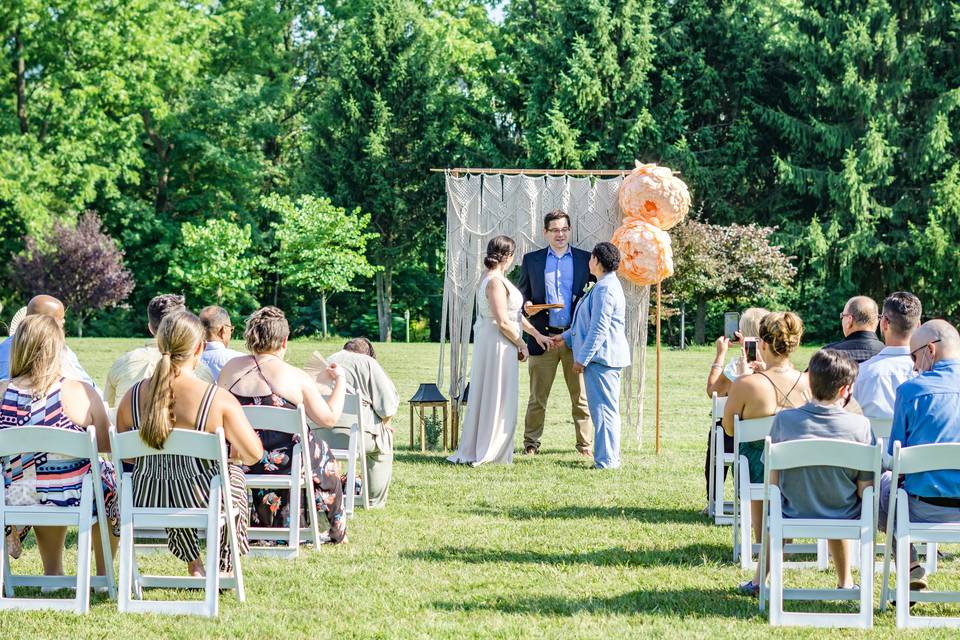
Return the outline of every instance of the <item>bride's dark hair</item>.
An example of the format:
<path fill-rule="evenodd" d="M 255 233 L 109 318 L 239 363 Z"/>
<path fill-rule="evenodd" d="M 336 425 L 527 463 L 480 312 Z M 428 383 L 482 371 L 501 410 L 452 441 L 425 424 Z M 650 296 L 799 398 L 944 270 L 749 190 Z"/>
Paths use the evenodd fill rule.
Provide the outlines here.
<path fill-rule="evenodd" d="M 516 245 L 513 239 L 505 235 L 501 235 L 493 238 L 489 241 L 486 250 L 486 255 L 484 259 L 484 265 L 489 269 L 494 268 L 509 257 L 514 255 Z"/>

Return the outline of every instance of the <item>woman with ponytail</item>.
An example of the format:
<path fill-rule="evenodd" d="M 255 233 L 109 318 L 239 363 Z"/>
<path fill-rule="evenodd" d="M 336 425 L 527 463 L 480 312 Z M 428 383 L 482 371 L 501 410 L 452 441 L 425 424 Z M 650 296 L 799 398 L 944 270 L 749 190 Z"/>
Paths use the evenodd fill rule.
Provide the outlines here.
<path fill-rule="evenodd" d="M 238 541 L 241 554 L 247 552 L 248 500 L 241 465 L 259 461 L 262 455 L 262 446 L 237 400 L 214 385 L 197 379 L 195 371 L 204 347 L 204 326 L 194 314 L 184 311 L 165 316 L 157 329 L 157 344 L 162 356 L 151 376 L 137 383 L 127 392 L 118 408 L 117 427 L 119 432 L 138 429 L 144 442 L 155 449 L 161 449 L 174 428 L 214 433 L 221 426 L 230 449 L 229 488 L 236 511 Z M 217 463 L 176 455 L 158 455 L 137 460 L 133 471 L 134 501 L 135 506 L 171 508 L 202 508 L 208 505 L 210 479 L 220 472 Z M 204 571 L 196 530 L 167 529 L 168 546 L 172 553 L 185 562 L 191 575 L 202 576 Z M 219 569 L 225 573 L 233 570 L 224 528 Z"/>
<path fill-rule="evenodd" d="M 548 339 L 533 327 L 521 313 L 523 295 L 506 277 L 514 258 L 515 242 L 507 236 L 496 236 L 488 242 L 484 264 L 488 268 L 476 295 L 477 318 L 473 328 L 474 344 L 470 381 L 470 399 L 462 428 L 462 434 L 457 452 L 448 458 L 450 462 L 477 465 L 490 462 L 508 464 L 512 462 L 518 407 L 519 381 L 519 362 L 527 360 L 529 353 L 521 332 L 526 331 L 546 350 L 550 345 Z"/>

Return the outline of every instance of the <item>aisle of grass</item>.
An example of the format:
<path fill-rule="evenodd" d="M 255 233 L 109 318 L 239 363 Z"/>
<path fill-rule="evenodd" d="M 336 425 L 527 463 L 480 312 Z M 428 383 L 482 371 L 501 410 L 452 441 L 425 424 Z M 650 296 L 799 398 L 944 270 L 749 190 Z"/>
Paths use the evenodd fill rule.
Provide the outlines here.
<path fill-rule="evenodd" d="M 102 638 L 106 637 L 241 638 L 627 637 L 631 636 L 760 638 L 770 634 L 765 619 L 757 614 L 755 601 L 735 594 L 735 583 L 748 577 L 730 563 L 730 529 L 712 526 L 697 514 L 704 504 L 702 469 L 709 405 L 702 389 L 711 354 L 704 349 L 664 353 L 662 455 L 652 454 L 652 377 L 649 385 L 643 449 L 625 433 L 624 469 L 612 472 L 590 471 L 573 451 L 573 429 L 559 379 L 550 405 L 543 454 L 532 458 L 518 456 L 514 465 L 471 469 L 444 464 L 443 454 L 411 452 L 407 448 L 407 404 L 401 405 L 395 478 L 387 510 L 362 512 L 350 523 L 349 545 L 305 552 L 297 562 L 250 558 L 245 564 L 249 601 L 241 606 L 231 594 L 223 596 L 220 620 L 118 615 L 114 604 L 98 596 L 89 617 L 44 613 L 0 613 L 0 630 L 15 631 L 15 637 Z M 436 377 L 438 345 L 377 345 L 379 357 L 396 382 L 403 400 L 411 397 L 418 383 Z M 114 356 L 142 341 L 85 339 L 70 342 L 96 379 L 101 382 Z M 294 342 L 288 360 L 300 365 L 315 347 L 328 354 L 336 345 Z M 877 617 L 873 633 L 846 632 L 837 636 L 893 636 L 892 612 Z M 955 563 L 945 563 L 933 586 L 960 585 Z M 792 578 L 829 586 L 833 574 L 809 572 Z M 171 573 L 182 569 L 177 562 L 164 555 L 151 561 Z M 785 637 L 823 637 L 824 632 L 799 630 L 780 633 Z M 30 547 L 19 564 L 38 565 L 36 550 Z M 521 377 L 521 406 L 526 405 L 526 371 Z M 796 360 L 801 365 L 812 353 L 807 349 Z M 928 637 L 956 637 L 952 632 L 934 633 Z"/>

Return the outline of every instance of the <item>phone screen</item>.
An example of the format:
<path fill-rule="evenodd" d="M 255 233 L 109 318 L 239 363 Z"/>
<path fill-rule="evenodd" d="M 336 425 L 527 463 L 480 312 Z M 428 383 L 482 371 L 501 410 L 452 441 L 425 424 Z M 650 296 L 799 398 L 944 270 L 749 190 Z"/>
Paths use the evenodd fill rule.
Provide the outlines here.
<path fill-rule="evenodd" d="M 750 340 L 745 342 L 745 347 L 747 362 L 753 362 L 758 359 L 757 352 L 757 340 Z"/>
<path fill-rule="evenodd" d="M 733 341 L 737 340 L 735 333 L 739 330 L 739 324 L 740 314 L 737 312 L 726 312 L 724 315 L 724 334 L 727 339 Z"/>

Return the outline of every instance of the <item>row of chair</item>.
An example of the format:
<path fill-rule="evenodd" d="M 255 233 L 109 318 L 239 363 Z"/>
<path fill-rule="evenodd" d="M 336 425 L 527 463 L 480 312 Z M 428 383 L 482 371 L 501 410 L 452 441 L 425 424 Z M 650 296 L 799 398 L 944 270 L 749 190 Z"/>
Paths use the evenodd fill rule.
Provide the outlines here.
<path fill-rule="evenodd" d="M 119 595 L 115 581 L 94 427 L 78 433 L 49 427 L 0 430 L 0 459 L 36 450 L 91 462 L 91 471 L 83 480 L 79 507 L 9 506 L 0 482 L 0 528 L 8 525 L 75 526 L 79 527 L 77 571 L 75 576 L 26 576 L 13 574 L 7 553 L 0 553 L 0 609 L 50 609 L 88 613 L 91 586 L 106 588 L 110 597 L 117 599 L 120 612 L 151 612 L 217 616 L 220 589 L 234 589 L 240 602 L 245 597 L 232 502 L 228 484 L 227 449 L 222 428 L 213 434 L 177 429 L 170 434 L 161 451 L 146 445 L 135 431 L 119 433 L 111 426 L 110 439 L 114 464 L 120 477 L 117 484 L 120 502 Z M 247 487 L 290 490 L 291 526 L 284 528 L 249 528 L 249 541 L 283 542 L 274 546 L 251 548 L 252 553 L 292 558 L 298 555 L 301 541 L 321 543 L 315 508 L 308 508 L 308 528 L 299 527 L 300 492 L 305 490 L 310 506 L 315 505 L 310 457 L 304 448 L 309 432 L 328 443 L 337 459 L 347 462 L 347 487 L 345 507 L 348 517 L 354 515 L 356 474 L 362 472 L 362 507 L 368 508 L 367 474 L 360 400 L 356 395 L 347 395 L 340 421 L 330 430 L 309 423 L 301 406 L 295 410 L 257 406 L 243 408 L 254 428 L 279 431 L 301 438 L 292 455 L 290 475 L 246 475 Z M 182 455 L 216 463 L 220 473 L 211 480 L 209 504 L 203 509 L 168 509 L 133 506 L 132 473 L 121 473 L 123 461 L 161 454 Z M 156 540 L 166 540 L 165 528 L 195 528 L 206 540 L 205 577 L 142 575 L 135 552 L 159 548 Z M 143 598 L 144 588 L 205 589 L 204 601 L 151 601 Z M 93 577 L 89 574 L 94 500 L 107 575 Z M 14 587 L 74 588 L 75 598 L 14 598 Z M 222 577 L 219 570 L 220 538 L 222 528 L 226 528 L 234 575 Z M 153 539 L 154 545 L 136 542 Z"/>

